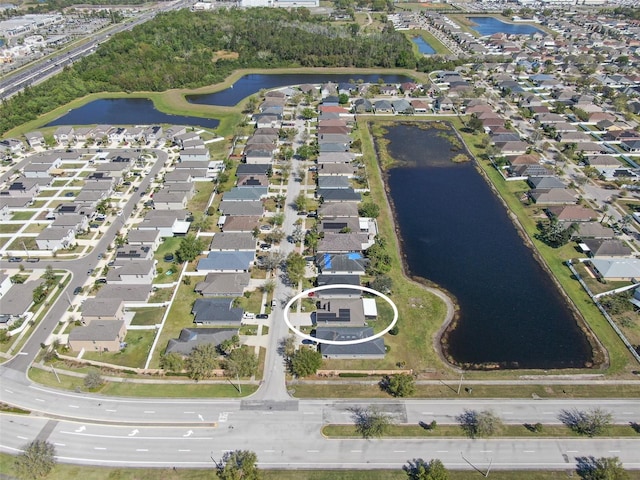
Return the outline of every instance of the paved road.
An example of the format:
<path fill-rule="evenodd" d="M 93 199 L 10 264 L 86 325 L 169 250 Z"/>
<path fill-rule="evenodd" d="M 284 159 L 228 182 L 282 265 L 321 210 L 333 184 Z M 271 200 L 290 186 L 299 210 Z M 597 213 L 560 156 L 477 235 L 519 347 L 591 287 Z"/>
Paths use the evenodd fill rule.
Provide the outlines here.
<path fill-rule="evenodd" d="M 96 268 L 99 262 L 98 255 L 107 251 L 108 244 L 112 243 L 118 232 L 124 225 L 124 219 L 129 217 L 135 205 L 139 203 L 141 198 L 139 194 L 135 193 L 128 200 L 120 218 L 116 218 L 103 234 L 101 239 L 95 245 L 91 253 L 74 260 L 42 260 L 37 264 L 37 268 L 45 268 L 49 264 L 55 269 L 65 270 L 71 273 L 72 281 L 68 283 L 55 302 L 49 307 L 49 311 L 41 322 L 33 331 L 30 337 L 21 350 L 15 357 L 4 364 L 5 367 L 21 372 L 26 372 L 50 334 L 54 329 L 60 319 L 64 317 L 69 306 L 69 299 L 74 296 L 70 293 L 77 286 L 83 285 L 87 278 L 87 272 Z M 139 185 L 139 191 L 144 192 L 148 187 L 151 181 L 163 167 L 168 156 L 163 150 L 150 150 L 156 155 L 157 159 L 152 167 L 148 176 L 144 177 Z M 0 268 L 13 268 L 16 264 L 11 264 L 7 261 L 0 261 Z M 80 153 L 85 153 L 90 150 L 82 149 Z M 122 150 L 108 150 L 115 153 Z"/>
<path fill-rule="evenodd" d="M 622 439 L 504 439 L 484 440 L 454 439 L 388 439 L 366 440 L 359 439 L 329 440 L 321 436 L 320 429 L 326 422 L 349 423 L 353 420 L 350 408 L 369 404 L 345 401 L 301 400 L 289 410 L 281 403 L 234 402 L 210 400 L 120 399 L 70 393 L 61 394 L 13 380 L 3 375 L 0 400 L 34 404 L 40 411 L 78 418 L 0 415 L 0 450 L 14 452 L 33 438 L 45 439 L 55 444 L 60 461 L 109 465 L 205 467 L 212 464 L 211 456 L 218 461 L 226 450 L 249 449 L 257 452 L 262 468 L 399 468 L 409 459 L 438 457 L 450 468 L 471 468 L 462 456 L 480 468 L 517 468 L 573 468 L 577 457 L 611 455 L 619 456 L 628 468 L 640 468 L 637 452 L 640 447 L 640 438 Z M 473 408 L 491 408 L 508 422 L 520 423 L 553 420 L 561 409 L 592 407 L 596 404 L 613 412 L 616 420 L 625 423 L 640 415 L 640 400 L 586 400 L 582 401 L 534 400 L 474 400 Z M 446 423 L 469 406 L 469 400 L 400 400 L 372 402 L 399 422 L 414 424 L 421 420 L 437 419 L 439 423 Z M 114 422 L 129 421 L 126 425 Z"/>

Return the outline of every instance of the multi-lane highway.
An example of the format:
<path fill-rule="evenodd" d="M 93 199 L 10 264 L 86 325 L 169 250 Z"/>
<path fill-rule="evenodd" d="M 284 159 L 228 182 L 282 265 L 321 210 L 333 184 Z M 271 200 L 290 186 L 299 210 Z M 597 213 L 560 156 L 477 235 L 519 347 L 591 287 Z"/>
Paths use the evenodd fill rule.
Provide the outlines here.
<path fill-rule="evenodd" d="M 83 44 L 63 53 L 46 57 L 38 61 L 14 74 L 9 74 L 0 81 L 0 101 L 11 97 L 28 86 L 37 84 L 62 71 L 65 67 L 94 52 L 100 43 L 107 41 L 110 36 L 119 32 L 131 29 L 153 18 L 157 13 L 184 8 L 194 2 L 190 0 L 179 0 L 167 4 L 159 3 L 157 8 L 145 12 L 133 21 L 121 24 L 101 32 L 91 37 Z"/>

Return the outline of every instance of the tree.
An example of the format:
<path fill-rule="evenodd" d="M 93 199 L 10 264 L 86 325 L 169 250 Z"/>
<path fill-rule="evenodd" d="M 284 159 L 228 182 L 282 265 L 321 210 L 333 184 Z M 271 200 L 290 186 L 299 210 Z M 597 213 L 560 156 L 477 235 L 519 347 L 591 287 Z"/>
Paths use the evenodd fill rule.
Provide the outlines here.
<path fill-rule="evenodd" d="M 268 280 L 264 282 L 260 288 L 263 293 L 267 293 L 268 294 L 272 293 L 275 289 L 276 284 L 274 280 Z"/>
<path fill-rule="evenodd" d="M 356 407 L 351 409 L 356 430 L 363 438 L 382 437 L 391 421 L 389 416 L 371 407 L 364 409 Z"/>
<path fill-rule="evenodd" d="M 313 118 L 315 118 L 316 114 L 315 110 L 309 107 L 307 107 L 302 110 L 301 115 L 304 120 L 309 120 Z"/>
<path fill-rule="evenodd" d="M 23 452 L 15 459 L 15 468 L 21 478 L 35 479 L 43 477 L 49 474 L 56 464 L 55 455 L 55 446 L 48 442 L 41 440 L 34 440 L 23 447 Z"/>
<path fill-rule="evenodd" d="M 250 377 L 256 373 L 258 368 L 258 358 L 253 349 L 247 346 L 242 346 L 231 351 L 223 362 L 223 367 L 228 377 Z"/>
<path fill-rule="evenodd" d="M 403 466 L 403 469 L 410 480 L 448 480 L 448 473 L 442 462 L 438 459 L 434 459 L 428 462 L 427 462 L 422 459 L 414 459 L 413 461 L 409 461 L 407 465 Z"/>
<path fill-rule="evenodd" d="M 268 221 L 271 225 L 276 226 L 280 226 L 283 224 L 284 220 L 284 214 L 282 213 L 276 213 L 276 214 L 268 218 Z"/>
<path fill-rule="evenodd" d="M 95 369 L 91 369 L 85 376 L 83 382 L 85 387 L 90 390 L 94 390 L 99 388 L 105 383 L 101 375 L 99 370 Z"/>
<path fill-rule="evenodd" d="M 46 285 L 47 284 L 42 284 L 40 285 L 39 285 L 35 288 L 34 289 L 32 293 L 32 299 L 34 303 L 38 304 L 45 300 L 46 297 L 48 292 Z"/>
<path fill-rule="evenodd" d="M 273 244 L 277 244 L 281 242 L 285 235 L 284 231 L 280 229 L 275 229 L 265 235 L 265 240 L 269 243 Z"/>
<path fill-rule="evenodd" d="M 292 285 L 297 285 L 304 277 L 305 270 L 306 266 L 306 261 L 303 256 L 296 252 L 292 252 L 287 256 L 286 265 L 286 270 L 289 281 Z"/>
<path fill-rule="evenodd" d="M 577 227 L 575 223 L 566 228 L 559 222 L 555 216 L 548 222 L 539 221 L 537 224 L 538 233 L 535 234 L 535 238 L 554 248 L 558 248 L 566 244 L 570 241 L 573 234 L 576 231 Z"/>
<path fill-rule="evenodd" d="M 236 450 L 234 451 L 226 452 L 217 468 L 217 476 L 222 480 L 260 480 L 262 477 L 257 467 L 257 455 L 253 452 L 245 450 Z"/>
<path fill-rule="evenodd" d="M 415 380 L 413 376 L 409 374 L 401 373 L 402 374 L 386 375 L 380 382 L 380 388 L 394 397 L 404 397 L 413 395 L 415 392 Z"/>
<path fill-rule="evenodd" d="M 283 254 L 280 252 L 270 252 L 262 258 L 262 267 L 268 271 L 272 271 L 279 267 L 283 260 Z"/>
<path fill-rule="evenodd" d="M 342 93 L 338 95 L 339 104 L 341 105 L 345 105 L 349 103 L 349 95 L 345 93 Z M 628 57 L 627 60 L 628 62 Z"/>
<path fill-rule="evenodd" d="M 294 243 L 301 243 L 305 238 L 305 233 L 302 229 L 300 225 L 296 225 L 293 232 L 291 237 Z"/>
<path fill-rule="evenodd" d="M 474 132 L 482 131 L 484 127 L 483 126 L 482 120 L 478 118 L 479 117 L 475 114 L 476 113 L 472 114 L 468 121 L 466 126 L 470 131 L 476 133 Z"/>
<path fill-rule="evenodd" d="M 291 372 L 298 377 L 303 377 L 315 374 L 322 364 L 322 355 L 315 348 L 303 347 L 300 348 L 291 356 L 290 363 Z"/>
<path fill-rule="evenodd" d="M 308 199 L 305 192 L 300 192 L 297 196 L 295 200 L 295 206 L 298 211 L 305 211 L 307 208 L 308 203 Z"/>
<path fill-rule="evenodd" d="M 160 360 L 160 364 L 161 368 L 167 371 L 178 372 L 182 371 L 184 368 L 184 359 L 181 355 L 176 352 L 171 352 L 162 356 Z"/>
<path fill-rule="evenodd" d="M 237 349 L 240 345 L 240 339 L 238 335 L 234 335 L 229 339 L 225 340 L 218 345 L 218 349 L 221 354 L 229 355 L 233 350 Z"/>
<path fill-rule="evenodd" d="M 370 202 L 365 202 L 360 205 L 358 209 L 358 213 L 361 217 L 372 218 L 377 218 L 380 212 L 380 208 L 376 203 Z"/>
<path fill-rule="evenodd" d="M 214 344 L 203 344 L 195 347 L 189 356 L 187 362 L 187 366 L 189 377 L 195 380 L 199 380 L 211 376 L 211 371 L 217 367 L 217 361 L 218 353 Z"/>
<path fill-rule="evenodd" d="M 369 286 L 373 289 L 385 294 L 389 294 L 391 291 L 393 285 L 393 281 L 389 276 L 385 275 L 378 275 L 370 282 Z"/>
<path fill-rule="evenodd" d="M 578 458 L 577 471 L 578 475 L 584 480 L 624 480 L 628 479 L 628 474 L 623 468 L 622 464 L 618 457 L 602 457 L 598 458 L 590 457 L 582 457 Z"/>
<path fill-rule="evenodd" d="M 559 418 L 565 425 L 575 432 L 581 435 L 585 435 L 592 437 L 602 433 L 611 425 L 613 418 L 612 413 L 600 408 L 596 408 L 588 411 L 581 411 L 576 409 L 570 410 L 565 410 L 561 411 Z"/>
<path fill-rule="evenodd" d="M 205 247 L 204 242 L 195 236 L 190 234 L 185 237 L 181 239 L 180 245 L 176 252 L 176 256 L 179 262 L 189 262 L 194 260 L 197 256 L 201 254 Z"/>
<path fill-rule="evenodd" d="M 473 438 L 490 436 L 495 434 L 501 423 L 500 419 L 490 410 L 484 410 L 479 412 L 475 410 L 466 410 L 456 418 L 462 428 L 469 437 Z"/>

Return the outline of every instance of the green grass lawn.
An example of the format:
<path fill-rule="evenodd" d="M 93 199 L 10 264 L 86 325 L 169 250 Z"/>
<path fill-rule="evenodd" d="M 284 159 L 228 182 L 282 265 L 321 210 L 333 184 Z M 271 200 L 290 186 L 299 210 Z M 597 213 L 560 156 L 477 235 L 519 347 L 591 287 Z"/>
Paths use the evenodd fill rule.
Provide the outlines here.
<path fill-rule="evenodd" d="M 130 309 L 130 311 L 134 311 L 135 315 L 130 325 L 155 325 L 161 323 L 165 311 L 165 307 L 159 308 L 142 308 Z"/>
<path fill-rule="evenodd" d="M 33 211 L 17 211 L 19 212 L 14 212 L 11 218 L 12 221 L 23 221 L 31 219 L 35 214 L 37 212 Z"/>
<path fill-rule="evenodd" d="M 455 437 L 468 438 L 463 429 L 458 425 L 440 424 L 433 430 L 427 430 L 419 425 L 405 424 L 392 424 L 387 427 L 384 437 L 392 437 L 405 438 L 409 437 L 430 438 Z M 529 438 L 562 438 L 566 437 L 589 438 L 578 434 L 564 425 L 543 425 L 541 432 L 533 432 L 521 424 L 517 425 L 499 425 L 493 438 L 500 437 Z M 353 425 L 328 424 L 322 428 L 323 435 L 330 438 L 362 438 Z M 636 437 L 640 438 L 640 434 L 634 431 L 630 425 L 611 425 L 597 438 L 604 437 L 614 438 L 625 437 Z"/>
<path fill-rule="evenodd" d="M 81 466 L 62 464 L 57 464 L 52 472 L 47 476 L 47 480 L 65 480 L 79 478 L 86 480 L 208 480 L 215 478 L 212 469 L 179 469 L 175 471 L 171 468 L 142 469 L 109 467 Z M 401 469 L 391 470 L 271 470 L 261 469 L 262 480 L 407 480 L 407 474 Z M 494 467 L 491 471 L 491 478 L 498 480 L 556 480 L 569 477 L 569 471 L 575 476 L 572 470 L 555 471 L 512 471 L 496 470 Z M 17 473 L 14 468 L 15 457 L 4 453 L 0 453 L 0 470 L 7 475 L 16 476 Z M 449 480 L 468 480 L 472 478 L 482 478 L 480 474 L 469 471 L 455 471 L 449 470 Z M 629 480 L 640 480 L 640 470 L 627 472 Z M 425 455 L 425 460 L 437 457 Z M 261 457 L 258 453 L 258 463 Z"/>
<path fill-rule="evenodd" d="M 129 330 L 126 335 L 125 339 L 126 347 L 119 352 L 86 352 L 83 357 L 85 359 L 135 368 L 144 368 L 147 357 L 155 337 L 155 330 Z"/>
<path fill-rule="evenodd" d="M 239 297 L 235 302 L 235 306 L 242 308 L 247 312 L 258 314 L 260 311 L 262 304 L 262 300 L 263 294 L 260 289 L 255 289 L 257 290 L 252 291 L 248 297 L 246 296 Z"/>

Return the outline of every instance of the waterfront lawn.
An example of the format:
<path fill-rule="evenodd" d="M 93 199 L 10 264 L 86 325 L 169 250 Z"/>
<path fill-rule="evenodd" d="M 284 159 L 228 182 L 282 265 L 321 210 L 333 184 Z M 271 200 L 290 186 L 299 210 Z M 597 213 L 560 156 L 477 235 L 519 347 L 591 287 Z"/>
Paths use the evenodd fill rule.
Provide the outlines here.
<path fill-rule="evenodd" d="M 206 211 L 211 196 L 212 196 L 215 186 L 215 182 L 196 182 L 196 192 L 188 204 L 188 210 L 194 214 Z"/>
<path fill-rule="evenodd" d="M 423 30 L 408 30 L 403 32 L 410 42 L 413 37 L 420 37 L 434 49 L 436 54 L 448 55 L 451 53 L 449 49 L 443 45 L 443 44 L 427 31 Z M 418 46 L 412 42 L 414 54 L 419 58 L 423 56 L 419 52 Z"/>
<path fill-rule="evenodd" d="M 84 359 L 134 368 L 144 368 L 146 360 L 154 339 L 156 331 L 154 330 L 129 330 L 126 335 L 125 340 L 126 346 L 120 352 L 86 352 L 83 357 Z"/>

